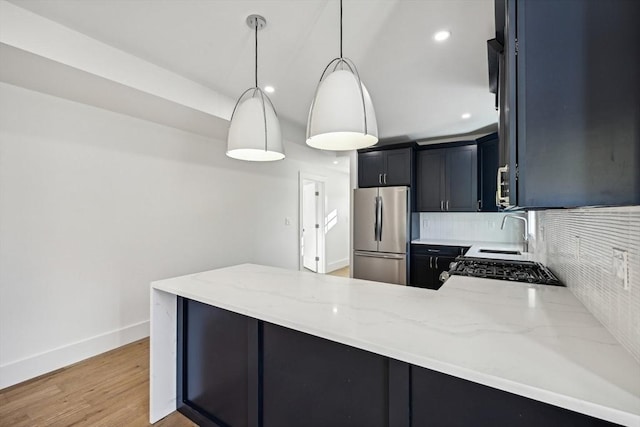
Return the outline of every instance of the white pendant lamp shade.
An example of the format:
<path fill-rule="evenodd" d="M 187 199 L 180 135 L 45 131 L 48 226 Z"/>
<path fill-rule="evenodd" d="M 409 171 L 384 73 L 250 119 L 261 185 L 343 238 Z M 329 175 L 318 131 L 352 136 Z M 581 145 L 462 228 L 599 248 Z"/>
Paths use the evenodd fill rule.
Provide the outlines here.
<path fill-rule="evenodd" d="M 368 147 L 377 143 L 378 139 L 377 123 L 374 108 L 369 94 L 366 88 L 355 74 L 349 69 L 339 69 L 330 73 L 319 83 L 314 100 L 311 107 L 307 127 L 307 145 L 319 149 L 339 151 L 358 149 Z"/>
<path fill-rule="evenodd" d="M 311 105 L 307 125 L 307 145 L 320 149 L 337 151 L 352 150 L 372 146 L 378 142 L 378 133 L 376 117 L 370 95 L 361 80 L 355 64 L 350 59 L 343 57 L 343 33 L 342 29 L 343 13 L 342 0 L 340 0 L 340 56 L 332 60 L 325 68 L 322 74 Z"/>
<path fill-rule="evenodd" d="M 271 161 L 280 160 L 285 157 L 283 147 L 280 125 L 274 109 L 269 101 L 262 98 L 267 96 L 261 93 L 257 93 L 253 96 L 249 97 L 244 100 L 240 99 L 230 123 L 227 145 L 227 156 L 237 159 L 252 161 Z"/>
<path fill-rule="evenodd" d="M 249 15 L 246 21 L 248 26 L 255 31 L 255 87 L 248 89 L 241 95 L 236 104 L 230 122 L 227 141 L 227 156 L 237 159 L 251 161 L 271 161 L 280 160 L 285 157 L 280 126 L 276 112 L 269 98 L 258 86 L 258 43 L 257 32 L 266 26 L 266 20 L 260 15 Z"/>

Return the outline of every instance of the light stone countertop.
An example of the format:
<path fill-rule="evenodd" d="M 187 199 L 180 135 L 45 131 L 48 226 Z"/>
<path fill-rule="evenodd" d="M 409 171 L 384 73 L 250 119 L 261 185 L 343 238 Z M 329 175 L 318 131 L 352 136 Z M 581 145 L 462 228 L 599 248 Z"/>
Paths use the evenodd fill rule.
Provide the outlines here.
<path fill-rule="evenodd" d="M 486 258 L 510 260 L 535 261 L 534 254 L 522 252 L 523 248 L 522 243 L 511 243 L 459 240 L 422 238 L 411 241 L 411 244 L 448 246 L 453 246 L 470 247 L 465 256 L 469 257 Z M 494 253 L 480 252 L 480 249 L 517 251 L 521 251 L 521 255 L 498 254 Z"/>
<path fill-rule="evenodd" d="M 246 264 L 151 283 L 152 307 L 161 290 L 167 295 L 177 295 L 434 370 L 624 425 L 640 427 L 640 365 L 566 288 L 456 276 L 451 278 L 437 291 Z M 152 347 L 155 335 L 165 333 L 159 322 L 155 325 L 152 318 Z M 162 384 L 161 369 L 154 369 L 152 364 L 152 381 Z M 155 399 L 152 385 L 152 407 Z"/>

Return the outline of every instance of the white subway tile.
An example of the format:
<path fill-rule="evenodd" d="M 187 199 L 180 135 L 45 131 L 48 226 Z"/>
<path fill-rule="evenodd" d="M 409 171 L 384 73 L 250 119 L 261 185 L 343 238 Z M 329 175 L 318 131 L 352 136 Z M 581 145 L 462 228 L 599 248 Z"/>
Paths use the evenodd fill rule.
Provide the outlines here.
<path fill-rule="evenodd" d="M 543 240 L 538 240 L 536 254 L 544 254 L 546 264 L 630 352 L 640 362 L 640 205 L 631 207 L 591 208 L 564 210 L 550 210 L 537 213 L 538 230 L 543 230 Z M 630 290 L 625 290 L 614 280 L 612 268 L 613 258 L 613 247 L 628 251 L 629 278 Z M 580 254 L 576 256 L 575 236 L 580 238 Z"/>

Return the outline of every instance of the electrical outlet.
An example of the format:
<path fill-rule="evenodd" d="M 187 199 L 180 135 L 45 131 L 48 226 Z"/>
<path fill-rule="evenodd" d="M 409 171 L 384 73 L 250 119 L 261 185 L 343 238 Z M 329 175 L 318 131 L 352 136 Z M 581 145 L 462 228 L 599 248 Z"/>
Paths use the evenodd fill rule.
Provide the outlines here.
<path fill-rule="evenodd" d="M 427 228 L 429 228 L 429 220 L 424 219 L 422 223 L 422 227 L 426 229 Z"/>
<path fill-rule="evenodd" d="M 291 224 L 291 219 L 289 217 L 285 217 L 285 221 L 284 219 L 285 226 L 290 226 Z"/>
<path fill-rule="evenodd" d="M 628 259 L 628 252 L 620 249 L 613 248 L 613 271 L 614 277 L 617 283 L 621 284 L 624 290 L 629 290 L 629 282 Z"/>

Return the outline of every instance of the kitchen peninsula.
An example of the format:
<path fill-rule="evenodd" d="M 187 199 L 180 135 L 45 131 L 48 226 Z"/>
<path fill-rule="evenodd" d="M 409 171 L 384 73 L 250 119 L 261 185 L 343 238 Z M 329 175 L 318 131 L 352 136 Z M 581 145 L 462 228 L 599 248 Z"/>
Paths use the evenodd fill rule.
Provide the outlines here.
<path fill-rule="evenodd" d="M 640 365 L 630 355 L 566 288 L 454 276 L 436 291 L 245 264 L 151 283 L 151 386 L 150 419 L 154 423 L 180 406 L 192 416 L 205 416 L 235 425 L 283 425 L 291 415 L 320 419 L 331 415 L 338 425 L 358 425 L 352 417 L 364 416 L 367 425 L 410 425 L 419 425 L 427 417 L 447 417 L 449 425 L 462 425 L 466 416 L 500 425 L 516 419 L 521 426 L 553 420 L 570 421 L 577 425 L 600 425 L 592 417 L 623 425 L 640 426 Z M 223 415 L 201 406 L 236 393 L 242 397 L 243 408 L 222 407 Z M 331 405 L 332 414 L 322 413 L 324 404 Z M 207 383 L 211 375 L 220 381 L 215 385 Z M 366 401 L 367 412 L 357 407 Z M 313 396 L 314 402 L 306 402 L 305 396 Z"/>

